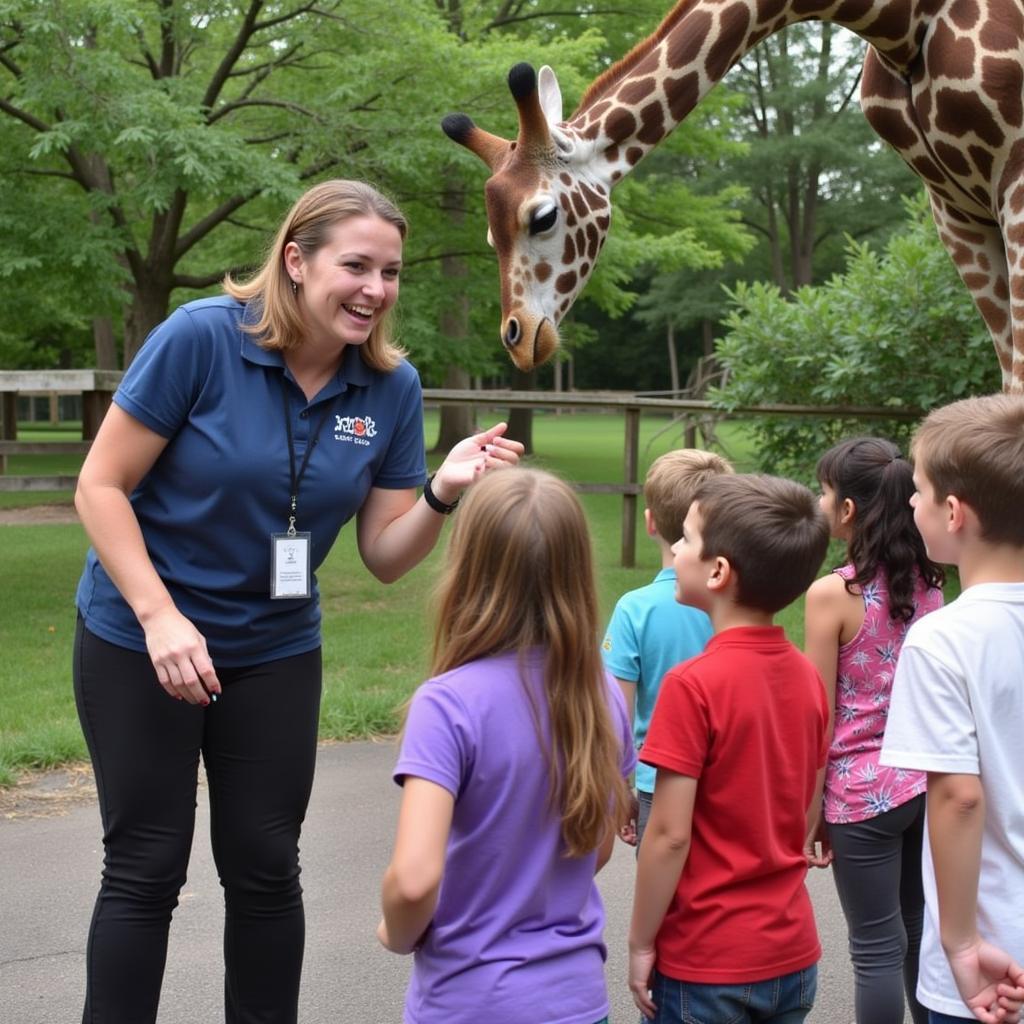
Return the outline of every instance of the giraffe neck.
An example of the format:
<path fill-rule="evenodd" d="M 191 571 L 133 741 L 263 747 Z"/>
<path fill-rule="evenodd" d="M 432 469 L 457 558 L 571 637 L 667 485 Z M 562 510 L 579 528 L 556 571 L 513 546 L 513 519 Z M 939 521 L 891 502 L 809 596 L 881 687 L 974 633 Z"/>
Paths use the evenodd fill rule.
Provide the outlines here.
<path fill-rule="evenodd" d="M 728 70 L 761 40 L 794 22 L 813 19 L 833 22 L 855 32 L 873 46 L 893 69 L 905 69 L 920 48 L 926 9 L 930 15 L 944 0 L 916 3 L 912 0 L 739 0 L 727 4 L 713 0 L 680 0 L 655 32 L 592 84 L 567 125 L 594 145 L 594 176 L 611 188 L 678 126 Z"/>

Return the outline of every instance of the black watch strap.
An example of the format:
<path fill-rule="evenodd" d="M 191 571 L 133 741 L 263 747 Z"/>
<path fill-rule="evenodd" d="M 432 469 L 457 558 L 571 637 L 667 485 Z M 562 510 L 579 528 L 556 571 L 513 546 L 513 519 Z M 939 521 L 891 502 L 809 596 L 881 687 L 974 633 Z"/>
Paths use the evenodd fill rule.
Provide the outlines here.
<path fill-rule="evenodd" d="M 455 510 L 459 503 L 460 497 L 450 504 L 442 502 L 434 493 L 431 486 L 433 475 L 431 475 L 425 483 L 423 491 L 423 496 L 428 506 L 437 513 L 444 515 L 449 515 Z"/>

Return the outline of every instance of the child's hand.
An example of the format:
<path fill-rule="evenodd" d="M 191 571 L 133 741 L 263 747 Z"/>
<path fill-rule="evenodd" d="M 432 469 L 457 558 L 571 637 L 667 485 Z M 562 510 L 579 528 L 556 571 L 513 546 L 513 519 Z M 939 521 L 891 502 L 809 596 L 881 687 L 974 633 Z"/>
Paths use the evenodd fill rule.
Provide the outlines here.
<path fill-rule="evenodd" d="M 637 832 L 637 823 L 639 811 L 639 806 L 637 797 L 635 792 L 631 794 L 629 815 L 625 823 L 620 826 L 618 830 L 618 838 L 630 846 L 636 846 L 638 841 Z"/>
<path fill-rule="evenodd" d="M 975 1017 L 984 1024 L 1016 1024 L 1020 1019 L 1024 996 L 1024 970 L 1002 950 L 978 938 L 971 946 L 948 955 L 951 970 L 962 998 Z"/>
<path fill-rule="evenodd" d="M 637 949 L 631 946 L 629 954 L 629 964 L 628 983 L 635 1005 L 647 1019 L 653 1019 L 657 1009 L 656 1004 L 651 1000 L 650 989 L 650 980 L 656 963 L 656 952 L 654 948 Z"/>
<path fill-rule="evenodd" d="M 820 819 L 811 826 L 805 841 L 803 851 L 809 867 L 828 868 L 835 857 L 829 840 L 824 819 Z"/>

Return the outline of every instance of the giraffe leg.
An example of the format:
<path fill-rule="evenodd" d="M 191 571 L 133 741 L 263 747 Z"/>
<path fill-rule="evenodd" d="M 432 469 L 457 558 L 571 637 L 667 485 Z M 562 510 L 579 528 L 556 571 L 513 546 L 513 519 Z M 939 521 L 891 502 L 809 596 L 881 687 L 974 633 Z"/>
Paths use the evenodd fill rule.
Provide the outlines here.
<path fill-rule="evenodd" d="M 945 199 L 929 191 L 933 215 L 941 238 L 991 335 L 1001 369 L 1003 391 L 1024 389 L 1024 270 L 1018 258 L 1009 261 L 1002 228 L 994 222 L 982 223 L 952 209 Z M 1010 291 L 1014 276 L 1014 263 L 1023 301 L 1017 308 L 1018 317 L 1015 323 L 1010 300 Z"/>
<path fill-rule="evenodd" d="M 1024 199 L 1018 221 L 1021 244 L 1013 249 L 1015 255 L 1009 259 L 1003 231 L 985 208 L 964 195 L 935 159 L 920 124 L 908 81 L 884 64 L 873 49 L 869 48 L 865 59 L 861 99 L 863 111 L 877 133 L 890 144 L 922 179 L 929 193 L 933 215 L 939 234 L 991 335 L 1000 365 L 1004 391 L 1024 389 L 1024 280 Z M 1009 290 L 1016 274 L 1017 318 L 1014 322 Z"/>
<path fill-rule="evenodd" d="M 1008 379 L 1004 368 L 1003 390 L 1011 393 L 1024 394 L 1024 180 L 1013 190 L 1008 190 L 1003 212 L 1003 233 L 1008 271 L 1008 298 L 1012 332 L 1011 347 L 1011 365 Z"/>

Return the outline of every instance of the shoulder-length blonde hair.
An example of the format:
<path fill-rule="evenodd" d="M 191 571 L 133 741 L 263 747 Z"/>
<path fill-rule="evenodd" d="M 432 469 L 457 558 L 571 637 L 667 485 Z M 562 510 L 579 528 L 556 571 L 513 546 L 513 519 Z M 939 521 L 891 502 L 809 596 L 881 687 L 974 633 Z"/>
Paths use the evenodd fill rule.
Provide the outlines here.
<path fill-rule="evenodd" d="M 543 471 L 515 468 L 489 474 L 471 488 L 457 516 L 438 593 L 433 665 L 435 675 L 489 655 L 538 647 L 546 649 L 545 688 L 550 722 L 551 748 L 544 751 L 551 775 L 550 803 L 561 816 L 561 833 L 569 856 L 583 856 L 596 848 L 619 821 L 627 798 L 621 770 L 622 741 L 613 724 L 599 647 L 597 598 L 589 533 L 580 502 L 566 483 Z"/>
<path fill-rule="evenodd" d="M 284 249 L 289 242 L 294 242 L 307 260 L 326 243 L 331 228 L 353 217 L 374 216 L 394 226 L 405 241 L 408 223 L 396 206 L 373 187 L 361 181 L 334 179 L 313 186 L 296 201 L 279 228 L 262 267 L 246 282 L 239 282 L 227 275 L 222 282 L 225 293 L 240 301 L 253 304 L 255 316 L 244 324 L 244 329 L 256 336 L 260 345 L 268 349 L 286 351 L 300 347 L 304 339 L 304 326 L 284 260 Z M 388 372 L 395 368 L 405 353 L 393 341 L 394 332 L 393 309 L 387 311 L 360 349 L 363 360 L 372 369 Z"/>

